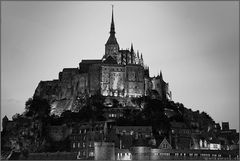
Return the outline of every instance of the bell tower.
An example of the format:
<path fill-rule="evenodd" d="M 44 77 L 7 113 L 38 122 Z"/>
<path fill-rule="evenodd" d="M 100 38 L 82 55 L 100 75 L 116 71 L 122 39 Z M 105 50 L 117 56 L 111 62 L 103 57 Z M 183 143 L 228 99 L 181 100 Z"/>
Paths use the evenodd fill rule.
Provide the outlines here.
<path fill-rule="evenodd" d="M 122 60 L 119 60 L 120 57 L 118 51 L 119 53 L 119 46 L 117 40 L 115 36 L 115 26 L 114 22 L 113 9 L 113 4 L 112 6 L 112 16 L 110 30 L 110 35 L 105 45 L 105 55 L 103 56 L 103 60 L 105 57 L 105 59 L 109 56 L 113 57 L 118 63 Z"/>

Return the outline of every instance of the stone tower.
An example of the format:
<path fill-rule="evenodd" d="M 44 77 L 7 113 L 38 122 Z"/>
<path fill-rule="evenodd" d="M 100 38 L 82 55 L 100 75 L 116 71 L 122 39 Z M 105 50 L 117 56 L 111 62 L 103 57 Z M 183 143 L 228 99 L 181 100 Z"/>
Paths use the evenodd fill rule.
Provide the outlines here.
<path fill-rule="evenodd" d="M 103 59 L 108 59 L 106 58 L 110 56 L 116 60 L 118 64 L 120 64 L 121 58 L 119 52 L 119 45 L 115 36 L 115 26 L 114 21 L 113 10 L 113 6 L 112 9 L 112 17 L 110 29 L 110 35 L 105 45 L 105 56 L 104 54 Z"/>

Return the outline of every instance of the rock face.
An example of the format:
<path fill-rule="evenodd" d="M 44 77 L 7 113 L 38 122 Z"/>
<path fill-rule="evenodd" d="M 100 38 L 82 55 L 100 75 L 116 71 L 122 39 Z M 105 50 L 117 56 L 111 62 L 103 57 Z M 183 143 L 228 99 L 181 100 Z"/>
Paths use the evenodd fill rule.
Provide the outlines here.
<path fill-rule="evenodd" d="M 84 73 L 80 74 L 78 68 L 66 68 L 61 72 L 59 74 L 59 78 L 58 80 L 48 81 L 41 81 L 35 91 L 34 96 L 35 97 L 39 97 L 48 100 L 52 106 L 52 111 L 50 112 L 56 115 L 60 115 L 64 110 L 68 110 L 75 111 L 77 106 L 79 107 L 80 100 L 82 104 L 85 102 L 81 99 L 83 99 L 87 88 L 87 74 Z"/>

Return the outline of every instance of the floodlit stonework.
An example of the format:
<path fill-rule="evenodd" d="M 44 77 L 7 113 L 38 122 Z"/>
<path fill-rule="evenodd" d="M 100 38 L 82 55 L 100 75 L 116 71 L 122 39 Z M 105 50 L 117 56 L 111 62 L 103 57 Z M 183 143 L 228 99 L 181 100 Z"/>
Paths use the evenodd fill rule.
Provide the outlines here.
<path fill-rule="evenodd" d="M 102 59 L 88 60 L 82 60 L 79 64 L 79 68 L 64 68 L 62 72 L 59 73 L 59 77 L 57 80 L 49 81 L 42 81 L 39 83 L 34 95 L 36 97 L 40 97 L 49 100 L 52 105 L 52 113 L 59 115 L 65 110 L 76 111 L 83 104 L 85 98 L 96 94 L 100 94 L 107 97 L 126 98 L 148 96 L 150 95 L 154 98 L 162 100 L 166 99 L 171 100 L 171 93 L 169 90 L 169 85 L 163 80 L 162 73 L 156 77 L 149 77 L 149 68 L 144 63 L 142 53 L 140 56 L 139 51 L 135 52 L 132 43 L 130 49 L 120 50 L 119 45 L 115 36 L 115 30 L 113 12 L 112 13 L 112 20 L 110 30 L 110 35 L 105 45 L 105 53 Z"/>

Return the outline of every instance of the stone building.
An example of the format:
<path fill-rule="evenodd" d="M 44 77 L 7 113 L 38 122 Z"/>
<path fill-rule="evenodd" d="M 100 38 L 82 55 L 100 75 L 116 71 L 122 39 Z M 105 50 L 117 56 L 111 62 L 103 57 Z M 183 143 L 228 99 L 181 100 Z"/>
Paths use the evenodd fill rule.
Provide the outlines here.
<path fill-rule="evenodd" d="M 128 98 L 145 96 L 153 93 L 154 97 L 162 100 L 167 99 L 171 99 L 171 93 L 169 90 L 169 84 L 164 81 L 161 73 L 156 77 L 149 77 L 149 68 L 144 64 L 143 55 L 135 51 L 132 43 L 130 49 L 120 49 L 119 45 L 115 36 L 115 27 L 113 13 L 112 9 L 112 17 L 110 31 L 110 35 L 105 45 L 105 53 L 101 59 L 87 60 L 82 60 L 79 64 L 79 68 L 65 68 L 59 73 L 59 77 L 57 80 L 49 81 L 41 81 L 35 91 L 34 97 L 40 97 L 49 100 L 52 105 L 52 113 L 59 115 L 65 110 L 70 110 L 74 111 L 79 109 L 79 104 L 78 99 L 82 99 L 83 97 L 98 94 L 108 97 Z"/>
<path fill-rule="evenodd" d="M 71 151 L 73 152 L 77 152 L 78 154 L 78 158 L 87 159 L 93 159 L 95 154 L 94 149 L 94 143 L 97 142 L 102 142 L 106 140 L 106 136 L 108 135 L 108 132 L 114 122 L 108 121 L 98 121 L 100 122 L 89 123 L 87 122 L 83 123 L 79 123 L 77 124 L 72 127 L 72 133 L 70 136 Z"/>
<path fill-rule="evenodd" d="M 166 138 L 164 138 L 161 142 L 158 148 L 161 149 L 172 149 L 172 147 L 170 143 L 169 144 L 169 140 L 168 142 Z"/>
<path fill-rule="evenodd" d="M 169 128 L 171 129 L 170 134 L 170 143 L 174 149 L 190 149 L 192 142 L 192 133 L 191 129 L 187 127 L 185 123 L 173 121 L 171 122 L 170 123 L 171 127 Z"/>
<path fill-rule="evenodd" d="M 115 152 L 114 143 L 112 142 L 94 142 L 94 160 L 115 160 Z"/>
<path fill-rule="evenodd" d="M 132 160 L 132 155 L 129 149 L 121 149 L 115 148 L 115 159 L 118 160 Z"/>
<path fill-rule="evenodd" d="M 115 147 L 119 148 L 120 149 L 128 149 L 134 146 L 148 146 L 149 140 L 151 139 L 152 133 L 152 127 L 150 126 L 113 126 L 111 130 L 108 135 L 107 140 L 114 142 L 115 142 Z"/>

